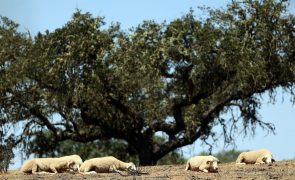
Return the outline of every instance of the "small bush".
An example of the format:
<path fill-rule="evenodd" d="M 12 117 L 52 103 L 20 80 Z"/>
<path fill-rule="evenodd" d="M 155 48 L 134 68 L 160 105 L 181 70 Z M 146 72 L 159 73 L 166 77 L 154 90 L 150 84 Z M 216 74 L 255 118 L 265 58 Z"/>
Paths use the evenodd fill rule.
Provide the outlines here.
<path fill-rule="evenodd" d="M 10 140 L 9 140 L 5 143 L 7 144 L 0 144 L 0 172 L 7 172 L 9 165 L 12 164 L 11 161 L 14 157 L 13 149 L 14 145 L 14 143 Z"/>

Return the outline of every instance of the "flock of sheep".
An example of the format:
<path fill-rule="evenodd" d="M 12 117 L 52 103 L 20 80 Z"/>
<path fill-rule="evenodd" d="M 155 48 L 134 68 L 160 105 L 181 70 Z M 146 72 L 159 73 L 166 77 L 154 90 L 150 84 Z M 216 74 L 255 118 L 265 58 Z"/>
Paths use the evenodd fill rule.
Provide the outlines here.
<path fill-rule="evenodd" d="M 41 174 L 54 174 L 62 172 L 70 172 L 68 171 L 77 172 L 83 174 L 99 173 L 116 172 L 121 173 L 122 170 L 135 171 L 137 170 L 133 162 L 127 163 L 119 160 L 112 156 L 97 158 L 90 159 L 83 162 L 79 155 L 72 155 L 56 158 L 37 158 L 26 161 L 22 166 L 20 171 L 24 173 Z"/>
<path fill-rule="evenodd" d="M 242 152 L 238 157 L 236 161 L 237 166 L 238 165 L 243 164 L 267 164 L 271 163 L 275 161 L 273 158 L 271 151 L 270 151 L 266 149 L 259 149 L 261 150 L 254 151 Z M 219 161 L 216 157 L 212 156 L 196 156 L 191 158 L 187 161 L 187 162 L 185 170 L 193 170 L 207 172 L 205 173 L 212 172 L 218 172 L 218 165 Z"/>
<path fill-rule="evenodd" d="M 37 158 L 26 161 L 21 168 L 21 172 L 25 173 L 40 174 L 54 174 L 64 172 L 77 172 L 81 174 L 105 173 L 112 172 L 116 172 L 120 174 L 123 171 L 133 172 L 137 172 L 137 169 L 134 163 L 131 162 L 127 163 L 119 160 L 112 156 L 103 157 L 90 159 L 83 162 L 79 155 L 73 155 L 56 158 Z M 187 162 L 185 170 L 200 171 L 208 173 L 209 172 L 218 172 L 218 165 L 219 161 L 216 157 L 212 156 L 197 156 L 190 158 Z M 255 151 L 243 152 L 237 157 L 236 164 L 268 164 L 274 162 L 271 151 L 264 149 Z"/>

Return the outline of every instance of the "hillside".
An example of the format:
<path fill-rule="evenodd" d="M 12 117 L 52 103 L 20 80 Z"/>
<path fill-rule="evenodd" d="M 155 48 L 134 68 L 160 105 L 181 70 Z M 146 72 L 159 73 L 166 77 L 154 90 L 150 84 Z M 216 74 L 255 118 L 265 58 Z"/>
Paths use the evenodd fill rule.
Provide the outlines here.
<path fill-rule="evenodd" d="M 139 167 L 140 171 L 149 173 L 149 175 L 134 176 L 122 176 L 118 174 L 109 173 L 109 174 L 102 173 L 102 174 L 89 175 L 73 174 L 65 173 L 54 175 L 25 175 L 21 173 L 17 172 L 11 172 L 4 174 L 0 174 L 0 179 L 17 179 L 21 180 L 42 179 L 70 179 L 72 180 L 89 179 L 138 179 L 142 180 L 147 179 L 171 179 L 175 180 L 194 179 L 245 179 L 258 179 L 256 180 L 265 179 L 295 179 L 295 160 L 290 161 L 282 161 L 276 162 L 271 165 L 240 165 L 238 166 L 233 163 L 228 163 L 220 164 L 219 169 L 219 173 L 212 173 L 208 174 L 200 172 L 184 171 L 185 165 L 174 165 L 152 166 Z"/>

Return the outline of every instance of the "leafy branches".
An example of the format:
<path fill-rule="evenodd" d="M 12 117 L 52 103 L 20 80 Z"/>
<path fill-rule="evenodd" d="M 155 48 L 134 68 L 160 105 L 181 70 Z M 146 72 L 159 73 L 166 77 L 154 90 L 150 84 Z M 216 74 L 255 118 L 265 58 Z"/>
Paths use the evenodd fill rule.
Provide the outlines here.
<path fill-rule="evenodd" d="M 29 147 L 41 137 L 60 142 L 71 140 L 85 143 L 97 140 L 109 141 L 113 139 L 125 140 L 127 149 L 132 149 L 137 153 L 141 164 L 146 165 L 155 163 L 162 157 L 178 148 L 190 144 L 199 139 L 204 141 L 213 134 L 212 128 L 218 124 L 222 127 L 225 143 L 233 143 L 233 134 L 240 130 L 254 133 L 257 125 L 274 132 L 273 125 L 262 121 L 258 114 L 261 100 L 258 95 L 268 91 L 275 91 L 276 87 L 281 87 L 293 93 L 295 76 L 294 51 L 294 16 L 287 14 L 286 3 L 282 1 L 269 0 L 267 1 L 254 1 L 232 2 L 225 10 L 211 10 L 206 20 L 197 20 L 192 10 L 186 15 L 171 22 L 159 24 L 153 21 L 146 21 L 126 33 L 116 24 L 106 27 L 102 17 L 93 17 L 88 13 L 75 12 L 68 23 L 52 32 L 39 33 L 32 39 L 29 35 L 17 32 L 17 25 L 5 18 L 1 19 L 0 38 L 4 43 L 0 44 L 1 49 L 0 56 L 0 100 L 1 120 L 6 124 L 24 123 L 23 134 L 19 137 Z M 222 119 L 221 115 L 234 109 L 237 113 L 229 119 Z M 154 140 L 159 131 L 168 135 L 162 142 Z M 243 123 L 242 128 L 236 125 Z M 53 143 L 52 148 L 58 145 Z"/>

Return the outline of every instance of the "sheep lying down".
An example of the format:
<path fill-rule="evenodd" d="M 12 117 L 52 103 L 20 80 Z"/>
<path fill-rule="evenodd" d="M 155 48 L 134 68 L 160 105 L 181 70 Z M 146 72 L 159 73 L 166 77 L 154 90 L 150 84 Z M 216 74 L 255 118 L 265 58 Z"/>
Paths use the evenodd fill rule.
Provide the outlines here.
<path fill-rule="evenodd" d="M 80 173 L 84 174 L 101 173 L 116 172 L 121 173 L 121 171 L 126 171 L 124 170 L 132 171 L 136 171 L 136 167 L 133 162 L 126 163 L 115 158 L 116 157 L 110 156 L 106 156 L 108 157 L 95 158 L 87 160 L 83 162 L 80 168 Z"/>
<path fill-rule="evenodd" d="M 271 151 L 270 151 L 266 149 L 259 149 L 261 150 L 254 151 L 242 152 L 238 157 L 236 161 L 236 164 L 267 164 L 271 163 L 275 161 L 273 158 Z"/>
<path fill-rule="evenodd" d="M 207 172 L 205 173 L 212 172 L 218 172 L 218 165 L 219 161 L 216 157 L 212 156 L 196 156 L 191 158 L 187 161 L 187 162 L 185 170 L 200 171 Z"/>
<path fill-rule="evenodd" d="M 59 172 L 74 171 L 78 171 L 79 167 L 82 163 L 82 159 L 77 155 L 73 155 L 69 156 L 65 156 L 57 158 L 34 158 L 36 159 L 27 160 L 22 166 L 20 171 L 25 173 L 40 174 L 55 174 Z"/>

